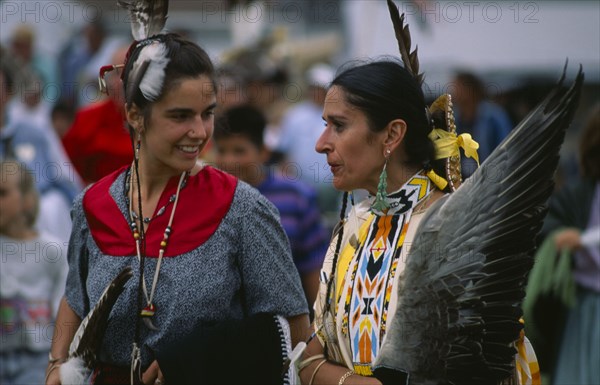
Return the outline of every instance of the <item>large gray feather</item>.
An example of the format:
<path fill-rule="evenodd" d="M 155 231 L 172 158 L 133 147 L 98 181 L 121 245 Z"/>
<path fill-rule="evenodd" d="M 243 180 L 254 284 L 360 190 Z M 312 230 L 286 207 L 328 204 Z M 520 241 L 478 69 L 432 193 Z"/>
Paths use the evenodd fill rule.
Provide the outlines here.
<path fill-rule="evenodd" d="M 583 80 L 581 69 L 569 90 L 562 86 L 564 73 L 555 89 L 520 123 L 471 177 L 454 193 L 441 199 L 428 210 L 419 227 L 415 241 L 409 253 L 406 267 L 398 288 L 399 300 L 393 321 L 374 366 L 398 369 L 410 373 L 411 384 L 440 383 L 465 384 L 494 384 L 512 375 L 515 352 L 513 342 L 517 340 L 522 326 L 519 322 L 527 275 L 532 266 L 535 241 L 546 211 L 546 203 L 553 189 L 553 178 L 558 161 L 559 150 L 576 109 Z"/>
<path fill-rule="evenodd" d="M 132 35 L 135 40 L 140 41 L 160 33 L 166 24 L 168 9 L 168 0 L 136 0 L 130 1 L 118 0 L 118 5 L 128 10 L 130 17 Z"/>

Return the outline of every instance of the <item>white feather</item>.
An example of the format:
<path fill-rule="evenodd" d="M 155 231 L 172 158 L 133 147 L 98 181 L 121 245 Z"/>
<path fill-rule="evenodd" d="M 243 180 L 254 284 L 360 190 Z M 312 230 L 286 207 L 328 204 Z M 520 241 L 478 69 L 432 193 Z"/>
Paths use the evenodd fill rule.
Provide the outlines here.
<path fill-rule="evenodd" d="M 89 376 L 91 371 L 86 367 L 84 362 L 82 358 L 78 357 L 75 357 L 70 359 L 63 364 L 58 368 L 60 372 L 60 380 L 62 385 L 77 385 L 86 384 L 89 382 L 87 380 Z"/>
<path fill-rule="evenodd" d="M 170 60 L 167 56 L 167 48 L 165 44 L 161 42 L 155 41 L 143 48 L 133 66 L 131 78 L 135 79 L 137 73 L 143 63 L 149 61 L 150 63 L 140 83 L 139 88 L 146 99 L 150 101 L 154 101 L 158 99 L 161 93 L 165 76 L 166 67 Z"/>

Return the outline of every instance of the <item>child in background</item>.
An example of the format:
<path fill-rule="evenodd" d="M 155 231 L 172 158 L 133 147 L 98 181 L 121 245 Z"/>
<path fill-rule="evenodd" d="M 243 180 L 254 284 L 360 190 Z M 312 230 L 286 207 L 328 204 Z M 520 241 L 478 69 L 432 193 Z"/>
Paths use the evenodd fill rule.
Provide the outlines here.
<path fill-rule="evenodd" d="M 48 363 L 48 354 L 54 329 L 54 319 L 60 299 L 63 295 L 67 269 L 66 249 L 61 242 L 44 234 L 39 234 L 33 229 L 38 209 L 38 198 L 33 177 L 22 164 L 14 161 L 0 162 L 0 383 L 4 385 L 17 384 L 43 384 Z"/>
<path fill-rule="evenodd" d="M 320 268 L 328 245 L 328 235 L 323 225 L 317 202 L 317 197 L 314 189 L 296 178 L 277 175 L 274 170 L 268 169 L 265 165 L 269 157 L 269 153 L 264 144 L 264 131 L 268 121 L 257 108 L 247 105 L 229 108 L 215 122 L 214 140 L 217 153 L 216 158 L 218 167 L 256 188 L 262 194 L 278 209 L 282 226 L 289 238 L 294 262 L 300 275 L 309 306 L 313 305 L 318 289 Z"/>

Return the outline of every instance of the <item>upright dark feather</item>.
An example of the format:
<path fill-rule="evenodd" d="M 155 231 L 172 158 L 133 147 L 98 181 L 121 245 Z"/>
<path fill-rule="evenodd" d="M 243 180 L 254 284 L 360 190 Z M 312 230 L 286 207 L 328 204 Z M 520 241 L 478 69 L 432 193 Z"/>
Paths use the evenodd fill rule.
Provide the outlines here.
<path fill-rule="evenodd" d="M 136 41 L 140 41 L 160 33 L 164 27 L 167 19 L 168 7 L 168 0 L 134 0 L 132 1 L 118 0 L 118 5 L 128 10 L 130 16 L 132 36 Z"/>
<path fill-rule="evenodd" d="M 406 69 L 415 77 L 420 84 L 422 84 L 424 79 L 423 74 L 419 74 L 419 61 L 417 56 L 418 46 L 412 53 L 410 52 L 411 46 L 411 37 L 408 25 L 404 25 L 404 14 L 400 15 L 398 9 L 392 0 L 387 0 L 388 7 L 395 31 L 395 35 L 397 40 L 401 57 Z"/>

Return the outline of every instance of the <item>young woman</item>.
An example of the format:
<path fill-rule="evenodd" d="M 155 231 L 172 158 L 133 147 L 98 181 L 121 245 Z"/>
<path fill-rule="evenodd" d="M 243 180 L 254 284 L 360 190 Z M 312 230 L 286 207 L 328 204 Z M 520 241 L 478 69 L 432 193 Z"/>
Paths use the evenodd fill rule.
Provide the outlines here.
<path fill-rule="evenodd" d="M 74 226 L 68 254 L 70 268 L 65 296 L 60 307 L 51 354 L 52 360 L 65 358 L 76 327 L 98 300 L 107 284 L 126 266 L 134 268 L 134 278 L 127 283 L 112 312 L 92 379 L 94 383 L 129 383 L 133 341 L 140 350 L 144 384 L 193 380 L 197 383 L 228 382 L 261 374 L 281 379 L 282 358 L 274 368 L 266 366 L 253 372 L 224 370 L 232 365 L 223 352 L 227 350 L 242 369 L 247 362 L 271 355 L 282 343 L 276 338 L 275 344 L 253 344 L 248 335 L 277 331 L 288 323 L 292 341 L 301 340 L 308 325 L 307 310 L 301 283 L 292 260 L 288 243 L 273 206 L 254 189 L 230 176 L 198 162 L 197 157 L 212 135 L 216 94 L 213 66 L 204 49 L 174 34 L 160 34 L 134 43 L 127 57 L 122 76 L 126 97 L 126 114 L 135 150 L 134 163 L 100 180 L 77 199 L 73 211 Z M 58 384 L 58 371 L 50 366 L 47 384 Z M 238 355 L 249 350 L 255 353 L 237 360 Z M 248 332 L 237 339 L 231 337 L 241 330 Z M 142 285 L 138 285 L 141 264 L 143 270 Z M 137 306 L 140 294 L 144 305 Z M 224 340 L 214 340 L 220 334 Z"/>

